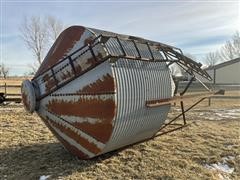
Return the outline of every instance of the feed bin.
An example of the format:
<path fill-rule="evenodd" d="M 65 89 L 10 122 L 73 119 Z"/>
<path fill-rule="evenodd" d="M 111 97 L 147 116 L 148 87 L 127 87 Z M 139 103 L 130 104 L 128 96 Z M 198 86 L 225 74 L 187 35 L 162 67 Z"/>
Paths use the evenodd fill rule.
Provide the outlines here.
<path fill-rule="evenodd" d="M 166 102 L 173 97 L 175 86 L 168 65 L 170 61 L 175 62 L 186 63 L 180 50 L 174 47 L 136 37 L 117 34 L 105 31 L 79 26 L 72 26 L 62 32 L 49 51 L 34 77 L 31 81 L 25 80 L 22 85 L 22 99 L 26 110 L 30 112 L 35 112 L 39 115 L 46 125 L 58 139 L 68 151 L 84 159 L 92 158 L 99 155 L 131 144 L 151 138 L 156 134 L 166 119 L 170 108 L 170 103 L 164 103 L 163 105 L 151 107 L 151 105 L 160 102 Z M 193 67 L 200 65 L 192 61 L 186 65 Z M 206 76 L 203 71 L 202 75 Z"/>

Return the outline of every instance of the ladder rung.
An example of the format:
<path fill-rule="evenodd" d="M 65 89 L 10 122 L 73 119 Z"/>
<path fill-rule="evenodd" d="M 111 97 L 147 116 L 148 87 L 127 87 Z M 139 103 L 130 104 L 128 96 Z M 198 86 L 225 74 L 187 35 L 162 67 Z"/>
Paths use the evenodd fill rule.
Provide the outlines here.
<path fill-rule="evenodd" d="M 68 59 L 69 59 L 69 62 L 71 66 L 75 76 L 76 74 L 76 70 L 71 57 L 70 55 Z"/>
<path fill-rule="evenodd" d="M 119 45 L 123 54 L 123 56 L 126 56 L 126 53 L 118 37 L 119 36 L 114 37 L 116 38 Z"/>
<path fill-rule="evenodd" d="M 141 58 L 140 52 L 137 46 L 135 41 L 133 39 L 132 41 L 136 50 L 138 54 L 138 58 Z"/>
<path fill-rule="evenodd" d="M 148 42 L 146 42 L 146 44 L 150 53 L 152 60 L 154 60 L 154 57 Z"/>
<path fill-rule="evenodd" d="M 57 88 L 58 86 L 58 81 L 55 75 L 53 68 L 51 68 L 51 70 L 52 76 L 55 82 L 56 86 Z"/>
<path fill-rule="evenodd" d="M 93 50 L 91 45 L 89 44 L 88 43 L 88 47 L 95 61 L 97 62 L 97 59 L 95 54 Z"/>

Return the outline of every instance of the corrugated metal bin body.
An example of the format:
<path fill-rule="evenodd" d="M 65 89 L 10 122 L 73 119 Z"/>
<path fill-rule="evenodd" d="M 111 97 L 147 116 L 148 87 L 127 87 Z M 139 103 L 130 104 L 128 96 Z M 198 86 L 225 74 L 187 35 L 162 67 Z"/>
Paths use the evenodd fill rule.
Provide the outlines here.
<path fill-rule="evenodd" d="M 59 37 L 49 52 L 34 78 L 32 82 L 36 90 L 37 102 L 37 106 L 36 110 L 38 114 L 53 133 L 61 142 L 67 150 L 80 157 L 87 159 L 152 137 L 159 129 L 166 119 L 170 106 L 164 105 L 159 107 L 149 108 L 146 107 L 146 101 L 150 101 L 156 99 L 167 99 L 172 97 L 174 88 L 169 70 L 165 62 L 132 60 L 121 58 L 109 58 L 108 54 L 118 54 L 122 53 L 118 44 L 113 39 L 109 39 L 105 45 L 92 40 L 101 34 L 116 35 L 116 34 L 100 30 L 90 29 L 80 26 L 73 26 L 64 31 Z M 149 58 L 151 55 L 161 59 L 161 54 L 152 48 L 152 55 L 146 50 L 147 46 L 143 44 L 138 44 L 141 57 Z M 132 56 L 137 56 L 138 53 L 131 42 L 120 40 L 124 46 L 126 54 Z M 123 35 L 118 35 L 121 37 L 128 37 Z"/>
<path fill-rule="evenodd" d="M 151 108 L 146 108 L 146 100 L 171 98 L 171 84 L 169 71 L 165 64 L 160 62 L 152 62 L 152 63 L 141 61 L 133 61 L 125 59 L 119 59 L 116 63 L 112 65 L 112 68 L 116 85 L 116 100 L 117 108 L 115 116 L 114 125 L 114 129 L 110 140 L 104 150 L 106 152 L 131 144 L 145 139 L 150 138 L 157 132 L 165 120 L 170 107 L 169 105 L 159 107 Z"/>

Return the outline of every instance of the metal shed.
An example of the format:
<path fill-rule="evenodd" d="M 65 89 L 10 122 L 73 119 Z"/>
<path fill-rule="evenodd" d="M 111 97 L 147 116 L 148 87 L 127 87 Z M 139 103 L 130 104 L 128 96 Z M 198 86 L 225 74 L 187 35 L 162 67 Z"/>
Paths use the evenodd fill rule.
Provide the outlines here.
<path fill-rule="evenodd" d="M 236 58 L 236 59 L 231 60 L 209 67 L 205 69 L 208 74 L 212 77 L 212 80 L 210 81 L 197 75 L 197 77 L 206 83 L 210 83 L 219 85 L 223 84 L 224 85 L 239 85 L 240 83 L 240 58 Z"/>

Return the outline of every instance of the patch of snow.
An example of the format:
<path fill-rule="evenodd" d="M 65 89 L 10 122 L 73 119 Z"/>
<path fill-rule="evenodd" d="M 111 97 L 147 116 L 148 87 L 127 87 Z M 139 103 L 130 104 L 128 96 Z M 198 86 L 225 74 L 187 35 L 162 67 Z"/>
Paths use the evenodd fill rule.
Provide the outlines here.
<path fill-rule="evenodd" d="M 229 164 L 223 163 L 218 163 L 220 162 L 216 163 L 208 165 L 208 164 L 204 166 L 207 168 L 212 170 L 216 170 L 226 173 L 230 174 L 233 173 L 234 169 L 235 168 L 231 168 L 227 165 Z"/>
<path fill-rule="evenodd" d="M 178 112 L 183 111 L 179 108 L 175 108 L 174 110 Z"/>
<path fill-rule="evenodd" d="M 232 145 L 227 145 L 227 148 L 231 149 L 234 145 L 230 144 Z"/>
<path fill-rule="evenodd" d="M 47 180 L 50 176 L 51 175 L 44 176 L 46 175 L 41 175 L 43 176 L 40 176 L 39 180 Z"/>
<path fill-rule="evenodd" d="M 213 120 L 222 120 L 227 118 L 234 119 L 240 119 L 240 109 L 211 109 L 210 111 L 202 112 L 198 114 L 200 116 L 204 118 L 204 119 Z"/>
<path fill-rule="evenodd" d="M 9 108 L 0 108 L 0 111 L 7 112 L 18 111 L 18 112 L 22 110 L 22 108 L 20 107 L 13 107 L 15 108 L 11 107 Z"/>

